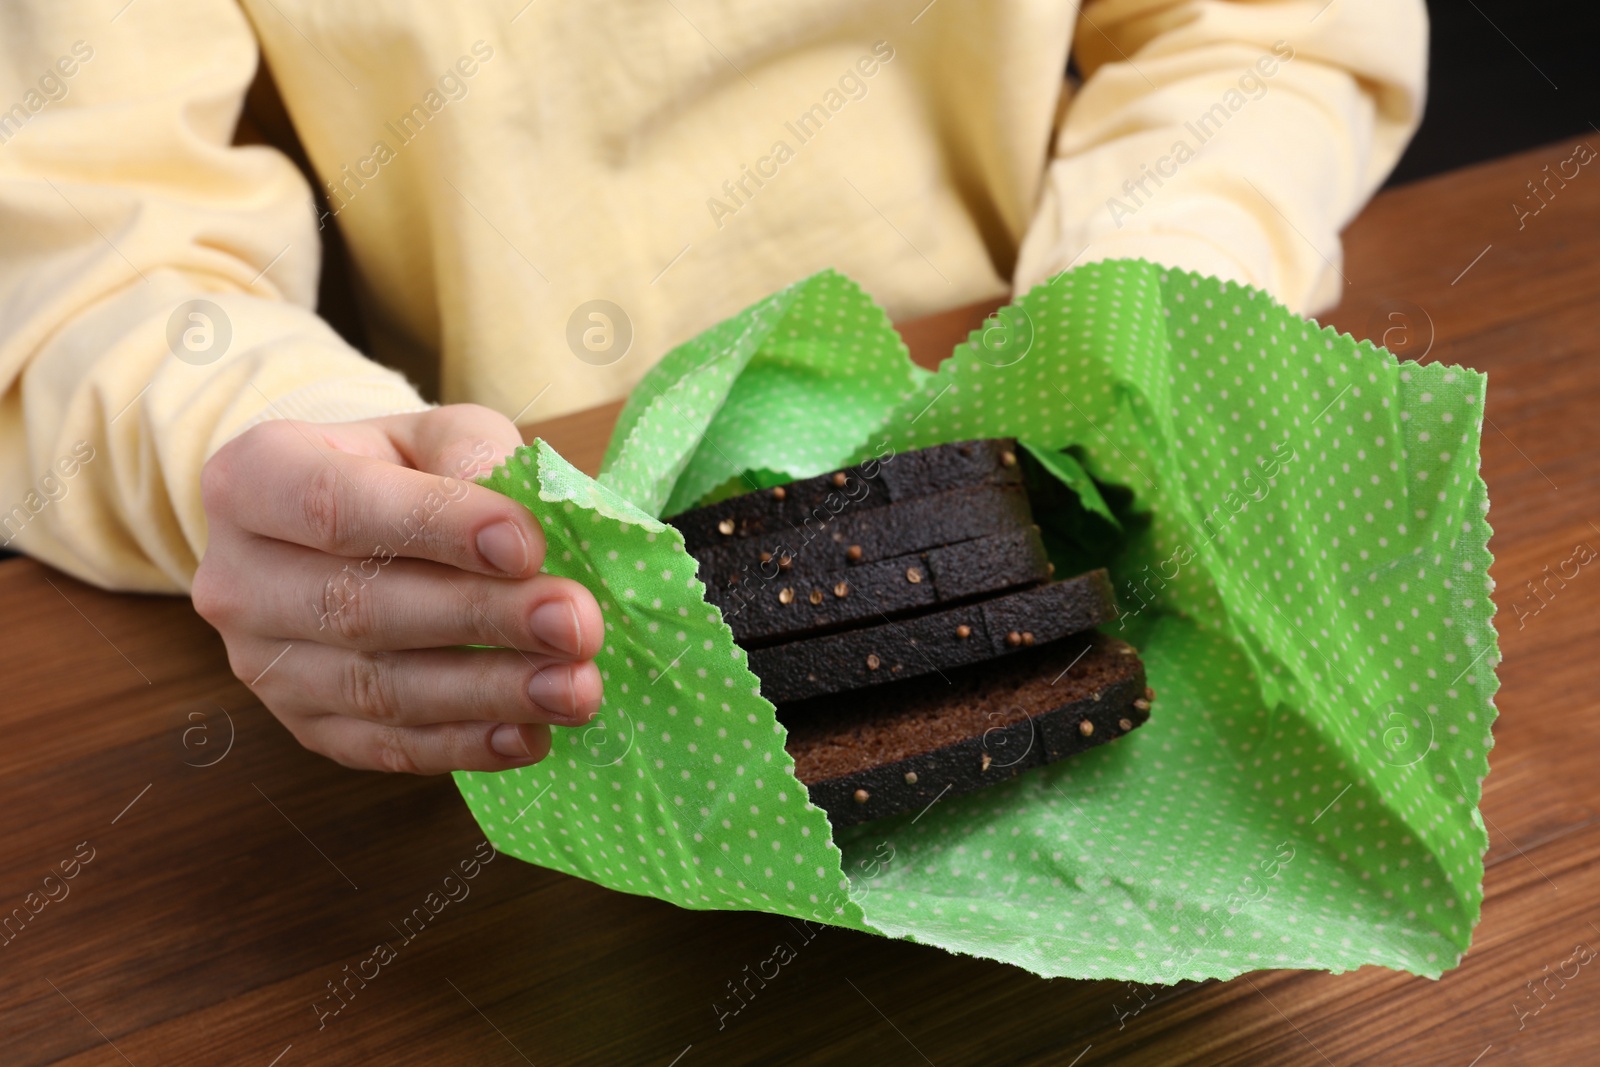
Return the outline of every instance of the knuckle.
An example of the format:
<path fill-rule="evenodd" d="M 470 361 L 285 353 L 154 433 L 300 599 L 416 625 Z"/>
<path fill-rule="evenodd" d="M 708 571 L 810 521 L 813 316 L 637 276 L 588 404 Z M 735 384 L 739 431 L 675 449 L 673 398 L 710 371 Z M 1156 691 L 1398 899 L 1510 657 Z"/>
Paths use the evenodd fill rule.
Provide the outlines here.
<path fill-rule="evenodd" d="M 202 504 L 208 516 L 220 513 L 227 508 L 232 486 L 236 483 L 234 467 L 234 455 L 237 450 L 237 440 L 217 451 L 203 466 L 200 479 Z"/>
<path fill-rule="evenodd" d="M 345 744 L 336 743 L 315 727 L 315 720 L 284 714 L 277 709 L 272 709 L 282 724 L 303 748 L 352 770 L 375 770 L 375 765 L 367 753 L 360 748 Z"/>
<path fill-rule="evenodd" d="M 191 602 L 196 612 L 215 629 L 220 629 L 237 619 L 240 600 L 236 593 L 236 582 L 218 563 L 210 562 L 211 556 L 203 558 L 195 574 L 191 587 Z"/>
<path fill-rule="evenodd" d="M 315 714 L 307 715 L 302 710 L 268 704 L 269 709 L 302 748 L 328 759 L 344 767 L 355 770 L 373 769 L 364 751 L 347 744 L 338 743 L 317 726 L 322 716 Z"/>
<path fill-rule="evenodd" d="M 341 546 L 343 531 L 347 525 L 340 473 L 331 463 L 318 465 L 308 479 L 301 503 L 301 519 L 312 544 L 333 547 Z"/>
<path fill-rule="evenodd" d="M 393 728 L 381 731 L 376 739 L 373 761 L 378 768 L 387 772 L 417 775 L 423 773 L 405 743 L 402 730 Z"/>
<path fill-rule="evenodd" d="M 451 406 L 448 413 L 450 432 L 455 441 L 450 453 L 455 457 L 453 465 L 457 477 L 473 479 L 491 471 L 511 451 L 521 444 L 521 436 L 513 422 L 500 412 L 478 404 L 466 403 Z"/>
<path fill-rule="evenodd" d="M 346 658 L 341 680 L 341 697 L 345 706 L 361 718 L 384 725 L 393 725 L 400 720 L 400 708 L 394 691 L 390 657 L 384 652 L 357 652 Z"/>
<path fill-rule="evenodd" d="M 246 492 L 259 484 L 263 459 L 281 455 L 294 428 L 285 420 L 273 419 L 245 430 L 221 446 L 202 466 L 200 477 L 201 499 L 208 516 L 223 515 L 237 507 Z"/>
<path fill-rule="evenodd" d="M 245 662 L 241 651 L 235 647 L 235 643 L 224 640 L 230 671 L 234 676 L 254 692 L 256 688 L 252 683 L 258 678 L 262 670 L 266 666 L 265 662 L 253 664 Z"/>
<path fill-rule="evenodd" d="M 532 711 L 535 707 L 527 689 L 526 672 L 520 665 L 507 662 L 497 653 L 482 653 L 471 658 L 460 679 L 458 715 L 463 719 L 495 720 L 503 716 L 508 707 L 518 707 Z"/>
<path fill-rule="evenodd" d="M 417 547 L 429 553 L 441 553 L 454 546 L 453 530 L 441 529 L 441 524 L 435 521 L 451 501 L 439 488 L 430 487 L 425 490 L 404 499 L 400 506 L 406 510 L 398 518 L 397 527 L 404 545 Z"/>
<path fill-rule="evenodd" d="M 451 599 L 457 613 L 455 622 L 456 632 L 471 636 L 472 643 L 490 645 L 502 645 L 520 643 L 520 638 L 514 639 L 508 636 L 494 620 L 499 613 L 493 591 L 476 582 L 454 582 L 458 595 Z"/>
<path fill-rule="evenodd" d="M 328 630 L 340 642 L 351 645 L 362 645 L 380 631 L 377 599 L 366 591 L 367 583 L 359 572 L 353 572 L 348 565 L 324 581 L 317 604 L 319 631 Z"/>
<path fill-rule="evenodd" d="M 338 747 L 329 743 L 315 727 L 313 719 L 299 715 L 287 713 L 283 710 L 269 706 L 269 708 L 300 746 L 305 749 L 349 767 L 355 766 Z"/>
<path fill-rule="evenodd" d="M 494 409 L 475 403 L 463 403 L 454 406 L 458 424 L 480 432 L 493 432 L 516 435 L 515 426 L 509 418 Z"/>

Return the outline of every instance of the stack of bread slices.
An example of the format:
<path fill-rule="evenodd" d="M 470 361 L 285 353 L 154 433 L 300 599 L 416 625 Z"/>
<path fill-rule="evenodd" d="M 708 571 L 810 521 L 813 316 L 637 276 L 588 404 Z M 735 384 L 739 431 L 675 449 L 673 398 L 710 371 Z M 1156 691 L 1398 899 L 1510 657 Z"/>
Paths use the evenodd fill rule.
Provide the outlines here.
<path fill-rule="evenodd" d="M 872 460 L 854 467 L 730 498 L 671 517 L 700 566 L 700 576 L 785 725 L 797 775 L 836 827 L 919 809 L 1120 737 L 1148 720 L 1152 696 L 1134 648 L 1093 630 L 1116 615 L 1109 578 L 1103 569 L 1057 581 L 1033 516 L 1014 439 L 964 441 Z"/>

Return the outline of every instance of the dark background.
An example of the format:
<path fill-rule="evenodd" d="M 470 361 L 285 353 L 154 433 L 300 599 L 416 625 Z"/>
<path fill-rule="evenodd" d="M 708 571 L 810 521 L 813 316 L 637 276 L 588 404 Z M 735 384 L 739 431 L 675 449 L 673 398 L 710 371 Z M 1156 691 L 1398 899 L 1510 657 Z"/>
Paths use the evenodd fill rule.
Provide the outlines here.
<path fill-rule="evenodd" d="M 1592 2 L 1558 0 L 1428 0 L 1431 25 L 1429 95 L 1423 124 L 1387 184 L 1393 185 L 1558 140 L 1589 138 L 1600 149 L 1600 35 L 1600 12 Z"/>

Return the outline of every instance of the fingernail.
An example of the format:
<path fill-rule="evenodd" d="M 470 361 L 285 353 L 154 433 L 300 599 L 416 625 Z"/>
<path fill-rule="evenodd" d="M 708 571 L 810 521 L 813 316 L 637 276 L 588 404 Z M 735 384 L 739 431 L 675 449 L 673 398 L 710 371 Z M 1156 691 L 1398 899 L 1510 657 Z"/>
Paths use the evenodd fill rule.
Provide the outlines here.
<path fill-rule="evenodd" d="M 530 561 L 527 543 L 520 530 L 511 522 L 503 521 L 484 528 L 477 536 L 476 541 L 479 552 L 490 565 L 508 575 L 519 576 L 525 572 Z"/>
<path fill-rule="evenodd" d="M 570 600 L 563 599 L 544 603 L 534 610 L 530 617 L 530 628 L 535 637 L 556 650 L 569 655 L 577 655 L 582 645 L 582 632 L 575 606 Z"/>
<path fill-rule="evenodd" d="M 576 719 L 574 714 L 577 704 L 577 698 L 571 670 L 557 667 L 539 671 L 529 682 L 528 691 L 533 701 L 551 713 L 567 719 Z"/>
<path fill-rule="evenodd" d="M 490 745 L 495 753 L 508 759 L 525 759 L 531 755 L 517 725 L 508 723 L 498 726 L 490 735 Z"/>

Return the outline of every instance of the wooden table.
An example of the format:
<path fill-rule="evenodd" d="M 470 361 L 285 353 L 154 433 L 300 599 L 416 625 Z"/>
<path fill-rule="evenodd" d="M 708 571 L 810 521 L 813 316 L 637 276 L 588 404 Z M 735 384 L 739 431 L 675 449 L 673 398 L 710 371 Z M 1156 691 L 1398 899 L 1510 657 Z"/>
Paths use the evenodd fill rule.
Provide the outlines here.
<path fill-rule="evenodd" d="M 688 912 L 501 858 L 321 1030 L 313 1006 L 481 840 L 452 783 L 349 772 L 300 749 L 229 673 L 219 639 L 179 600 L 105 594 L 26 560 L 0 563 L 0 675 L 6 718 L 0 750 L 0 909 L 47 889 L 55 896 L 0 948 L 0 1062 L 94 1064 L 609 1064 L 850 1063 L 869 1064 L 1443 1064 L 1594 1063 L 1591 1041 L 1600 1018 L 1600 963 L 1544 993 L 1545 1006 L 1519 1029 L 1514 1006 L 1582 941 L 1600 947 L 1600 706 L 1595 699 L 1600 573 L 1588 567 L 1534 615 L 1525 582 L 1567 558 L 1580 540 L 1600 548 L 1599 406 L 1600 173 L 1582 173 L 1520 231 L 1508 205 L 1543 167 L 1571 154 L 1563 144 L 1383 194 L 1348 231 L 1347 296 L 1329 321 L 1407 353 L 1488 370 L 1491 379 L 1484 443 L 1504 659 L 1495 747 L 1482 810 L 1491 831 L 1485 914 L 1468 959 L 1439 983 L 1371 968 L 1350 974 L 1267 972 L 1167 991 L 1119 1030 L 1112 1013 L 1116 983 L 1040 979 L 1011 967 L 840 930 L 827 930 L 722 1032 L 710 1006 L 727 982 L 793 931 L 771 914 Z M 615 409 L 544 427 L 557 446 L 592 471 Z M 950 314 L 912 339 L 923 358 L 945 351 L 983 312 Z"/>

